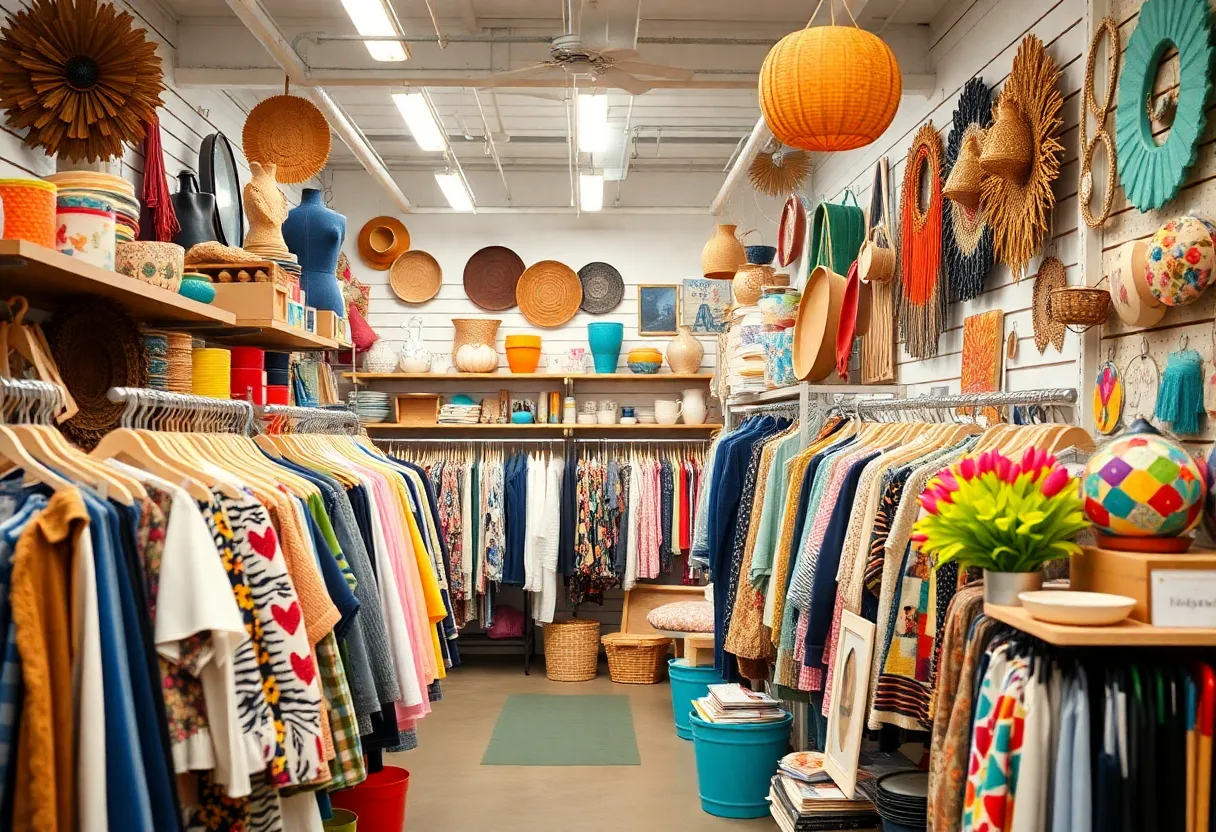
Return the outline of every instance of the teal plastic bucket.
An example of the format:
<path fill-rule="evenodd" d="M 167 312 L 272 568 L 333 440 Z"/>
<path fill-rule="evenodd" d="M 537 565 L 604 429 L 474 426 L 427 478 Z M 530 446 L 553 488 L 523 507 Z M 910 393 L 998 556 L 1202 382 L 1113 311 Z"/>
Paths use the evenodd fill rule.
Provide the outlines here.
<path fill-rule="evenodd" d="M 689 718 L 693 734 L 699 792 L 703 811 L 715 816 L 731 818 L 759 818 L 769 815 L 767 797 L 772 776 L 776 773 L 779 759 L 786 753 L 792 717 L 788 714 L 779 722 L 752 724 L 724 724 L 708 723 L 692 713 Z"/>
<path fill-rule="evenodd" d="M 692 701 L 707 696 L 709 685 L 720 684 L 724 681 L 712 665 L 700 667 L 689 666 L 684 658 L 673 658 L 668 661 L 669 669 L 669 676 L 676 733 L 681 739 L 692 740 L 692 731 L 689 721 L 689 714 Z"/>

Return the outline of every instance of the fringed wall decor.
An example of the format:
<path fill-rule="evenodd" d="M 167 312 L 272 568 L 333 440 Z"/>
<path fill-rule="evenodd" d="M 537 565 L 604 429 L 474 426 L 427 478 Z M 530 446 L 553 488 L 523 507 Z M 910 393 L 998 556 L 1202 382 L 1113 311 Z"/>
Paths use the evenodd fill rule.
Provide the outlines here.
<path fill-rule="evenodd" d="M 23 144 L 69 160 L 104 160 L 122 156 L 124 144 L 136 145 L 145 138 L 147 124 L 154 120 L 163 87 L 161 60 L 153 43 L 144 38 L 145 30 L 133 28 L 133 15 L 96 0 L 32 0 L 28 7 L 13 14 L 0 32 L 0 108 L 6 111 L 7 124 L 16 131 L 27 130 Z"/>
<path fill-rule="evenodd" d="M 861 379 L 863 384 L 895 383 L 896 379 L 896 307 L 899 289 L 899 269 L 897 261 L 894 279 L 883 282 L 871 282 L 871 328 L 861 339 Z M 877 235 L 879 243 L 895 252 L 897 259 L 899 252 L 897 225 L 899 217 L 891 210 L 889 160 L 884 156 L 875 166 L 867 228 Z"/>
<path fill-rule="evenodd" d="M 1031 258 L 1039 249 L 1050 226 L 1050 216 L 1055 204 L 1052 185 L 1059 173 L 1063 146 L 1057 137 L 1062 123 L 1060 115 L 1062 98 L 1057 86 L 1059 71 L 1036 35 L 1028 35 L 1022 42 L 1014 59 L 1012 70 L 998 98 L 994 125 L 988 132 L 981 162 L 985 168 L 981 189 L 981 204 L 994 235 L 995 258 L 1011 268 L 1015 280 L 1021 279 Z M 1011 160 L 1015 156 L 1026 162 L 1024 176 L 1010 178 Z M 1024 127 L 1030 145 L 1022 148 L 1002 144 L 1020 133 Z M 999 157 L 1004 174 L 997 172 L 986 162 L 989 156 Z"/>
<path fill-rule="evenodd" d="M 942 194 L 950 201 L 945 221 L 946 269 L 953 299 L 957 301 L 969 300 L 979 295 L 994 263 L 993 234 L 984 217 L 980 200 L 981 171 L 977 154 L 982 145 L 984 131 L 991 123 L 991 91 L 980 77 L 970 79 L 964 87 L 953 115 L 953 126 L 947 141 L 945 161 L 947 180 Z"/>
<path fill-rule="evenodd" d="M 1083 220 L 1091 229 L 1103 225 L 1111 212 L 1116 186 L 1116 170 L 1117 164 L 1115 146 L 1106 128 L 1106 121 L 1114 99 L 1117 76 L 1119 36 L 1117 27 L 1112 17 L 1107 16 L 1098 24 L 1089 48 L 1083 90 L 1084 109 L 1093 116 L 1096 125 L 1093 139 L 1088 138 L 1086 112 L 1082 112 L 1080 122 L 1081 169 L 1078 189 Z M 1107 174 L 1101 213 L 1095 216 L 1090 207 L 1093 190 L 1092 166 L 1094 152 L 1100 142 L 1107 155 Z M 1104 100 L 1100 105 L 1096 99 L 1094 84 L 1098 50 L 1104 38 L 1107 42 L 1107 74 Z"/>
<path fill-rule="evenodd" d="M 1003 341 L 1002 333 L 1004 314 L 1002 310 L 994 310 L 964 318 L 961 364 L 960 392 L 964 394 L 996 392 L 1000 390 L 1002 349 Z M 987 408 L 981 412 L 992 422 L 997 419 L 996 410 Z"/>
<path fill-rule="evenodd" d="M 902 290 L 900 318 L 906 349 L 913 358 L 936 357 L 940 334 L 945 324 L 948 289 L 943 268 L 942 142 L 936 127 L 929 121 L 918 130 L 907 156 L 901 198 L 902 235 L 901 246 L 901 276 Z M 928 199 L 924 210 L 920 206 L 920 183 L 923 175 L 928 181 Z"/>
<path fill-rule="evenodd" d="M 1213 59 L 1212 32 L 1208 0 L 1149 0 L 1141 6 L 1137 24 L 1128 41 L 1123 72 L 1118 87 L 1116 126 L 1119 177 L 1129 202 L 1142 212 L 1158 209 L 1173 197 L 1197 157 L 1197 147 L 1206 125 L 1206 107 L 1212 87 L 1210 67 Z M 1149 109 L 1157 69 L 1161 56 L 1170 47 L 1177 47 L 1179 64 L 1177 100 L 1168 137 L 1159 146 L 1154 138 Z"/>
<path fill-rule="evenodd" d="M 784 197 L 796 191 L 811 173 L 812 165 L 810 154 L 799 150 L 794 150 L 778 145 L 775 150 L 758 153 L 749 167 L 749 178 L 756 191 L 771 197 Z"/>

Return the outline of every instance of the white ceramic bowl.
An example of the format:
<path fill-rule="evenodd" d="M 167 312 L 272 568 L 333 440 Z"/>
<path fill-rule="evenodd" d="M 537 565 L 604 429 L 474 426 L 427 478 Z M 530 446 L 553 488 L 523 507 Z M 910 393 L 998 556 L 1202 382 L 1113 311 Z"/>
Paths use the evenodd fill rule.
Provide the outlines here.
<path fill-rule="evenodd" d="M 1126 596 L 1104 593 L 1064 590 L 1039 590 L 1019 593 L 1018 597 L 1024 607 L 1033 618 L 1050 623 L 1080 626 L 1105 626 L 1117 624 L 1125 619 L 1134 607 L 1135 599 Z"/>
<path fill-rule="evenodd" d="M 596 416 L 593 414 L 580 413 L 577 417 L 577 424 L 586 425 L 592 425 L 596 424 Z"/>

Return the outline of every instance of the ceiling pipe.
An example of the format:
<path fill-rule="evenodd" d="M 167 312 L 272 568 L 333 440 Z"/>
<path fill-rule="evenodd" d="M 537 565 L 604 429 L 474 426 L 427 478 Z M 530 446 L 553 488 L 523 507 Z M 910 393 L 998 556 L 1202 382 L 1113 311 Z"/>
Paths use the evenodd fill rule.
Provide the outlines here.
<path fill-rule="evenodd" d="M 508 205 L 510 205 L 512 198 L 511 193 L 499 155 L 492 131 L 477 89 L 472 89 L 473 94 L 483 125 L 484 134 L 504 188 Z"/>
<path fill-rule="evenodd" d="M 638 207 L 605 208 L 598 214 L 605 215 L 693 216 L 705 216 L 710 213 L 704 206 Z M 510 214 L 557 215 L 582 215 L 578 207 L 551 206 L 491 207 L 478 206 L 477 214 L 495 215 Z M 417 214 L 449 214 L 462 213 L 446 207 L 418 207 L 412 213 Z"/>
<path fill-rule="evenodd" d="M 359 35 L 334 35 L 318 32 L 305 32 L 296 36 L 295 41 L 307 41 L 317 44 L 329 42 L 345 42 L 349 41 L 366 42 L 386 41 L 410 43 L 437 43 L 441 45 L 462 43 L 543 44 L 552 44 L 554 38 L 542 35 L 476 34 L 472 35 L 446 34 L 442 37 L 425 35 L 383 36 Z M 742 38 L 724 37 L 638 36 L 637 44 L 670 45 L 750 46 L 773 47 L 779 40 L 772 38 Z"/>
<path fill-rule="evenodd" d="M 757 154 L 773 136 L 773 134 L 762 116 L 757 122 L 727 176 L 720 190 L 710 206 L 710 213 L 716 216 L 721 215 L 733 192 L 745 175 L 751 163 Z"/>
<path fill-rule="evenodd" d="M 383 188 L 401 211 L 410 212 L 413 206 L 393 178 L 379 156 L 354 123 L 321 86 L 312 86 L 309 92 L 312 100 L 324 114 L 331 128 L 348 147 L 371 177 Z M 228 4 L 241 22 L 269 53 L 291 82 L 299 86 L 310 86 L 307 67 L 257 0 L 228 0 Z"/>

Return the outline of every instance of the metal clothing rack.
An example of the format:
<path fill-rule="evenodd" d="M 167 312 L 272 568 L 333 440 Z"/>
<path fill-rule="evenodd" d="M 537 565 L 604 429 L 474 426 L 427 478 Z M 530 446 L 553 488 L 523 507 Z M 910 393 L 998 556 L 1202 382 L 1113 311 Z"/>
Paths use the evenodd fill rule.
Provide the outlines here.
<path fill-rule="evenodd" d="M 846 411 L 862 417 L 884 412 L 972 408 L 973 412 L 981 408 L 997 408 L 1021 406 L 1075 406 L 1079 392 L 1074 388 L 1050 388 L 1033 390 L 917 397 L 898 399 L 876 399 L 857 401 L 846 407 Z"/>
<path fill-rule="evenodd" d="M 14 424 L 50 424 L 55 416 L 62 411 L 65 403 L 64 390 L 58 385 L 45 381 L 0 377 L 0 409 L 3 413 L 3 422 Z"/>
<path fill-rule="evenodd" d="M 249 402 L 241 400 L 221 399 L 142 388 L 114 387 L 107 391 L 109 401 L 126 405 L 120 420 L 121 427 L 153 430 L 227 432 L 249 434 L 253 424 L 253 407 Z"/>
<path fill-rule="evenodd" d="M 260 421 L 269 422 L 273 433 L 308 433 L 357 435 L 360 431 L 360 423 L 357 415 L 348 409 L 315 408 L 281 405 L 256 406 L 253 411 Z"/>

